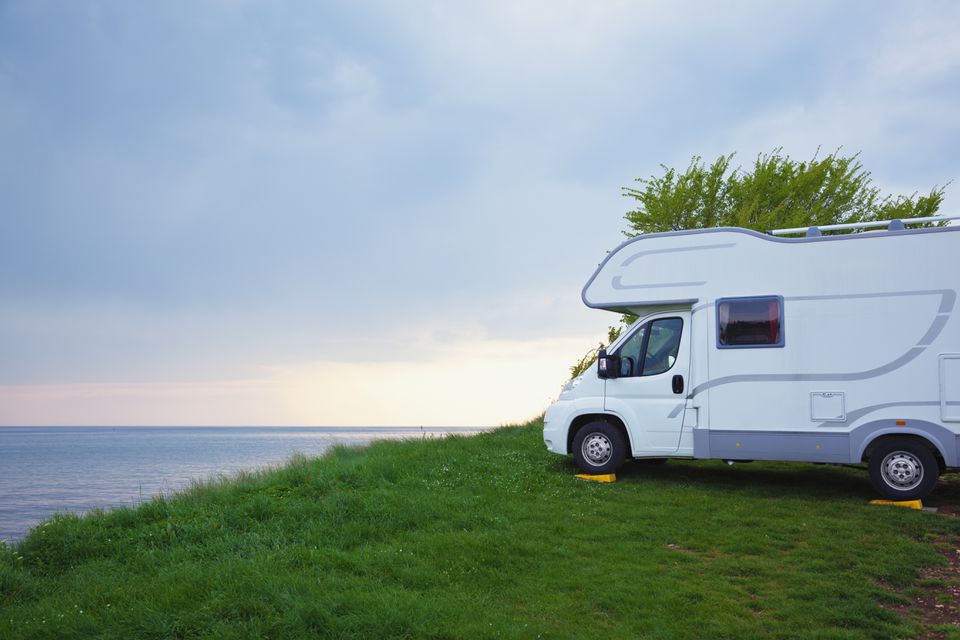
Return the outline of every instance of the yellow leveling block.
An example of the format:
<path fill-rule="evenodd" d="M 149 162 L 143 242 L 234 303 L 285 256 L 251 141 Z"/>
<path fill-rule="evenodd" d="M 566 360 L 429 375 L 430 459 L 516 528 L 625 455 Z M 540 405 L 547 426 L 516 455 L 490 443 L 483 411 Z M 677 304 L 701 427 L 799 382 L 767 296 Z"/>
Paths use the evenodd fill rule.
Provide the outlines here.
<path fill-rule="evenodd" d="M 577 474 L 576 478 L 597 482 L 604 483 L 612 483 L 616 481 L 616 475 L 614 474 L 591 475 L 587 474 Z"/>
<path fill-rule="evenodd" d="M 908 508 L 922 511 L 923 507 L 921 500 L 903 501 L 893 501 L 876 499 L 878 500 L 873 500 L 868 504 L 877 505 L 889 505 Z"/>

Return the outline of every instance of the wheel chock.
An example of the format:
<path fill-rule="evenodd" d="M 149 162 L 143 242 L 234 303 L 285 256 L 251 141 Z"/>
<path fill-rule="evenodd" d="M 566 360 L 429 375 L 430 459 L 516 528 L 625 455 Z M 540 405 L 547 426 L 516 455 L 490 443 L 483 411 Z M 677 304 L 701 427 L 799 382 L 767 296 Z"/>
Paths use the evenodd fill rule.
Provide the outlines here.
<path fill-rule="evenodd" d="M 922 500 L 900 501 L 893 501 L 877 499 L 869 502 L 872 505 L 889 505 L 919 510 L 923 510 Z"/>
<path fill-rule="evenodd" d="M 576 478 L 595 482 L 606 483 L 612 483 L 616 481 L 616 474 L 603 474 L 599 475 L 581 474 L 576 474 Z"/>

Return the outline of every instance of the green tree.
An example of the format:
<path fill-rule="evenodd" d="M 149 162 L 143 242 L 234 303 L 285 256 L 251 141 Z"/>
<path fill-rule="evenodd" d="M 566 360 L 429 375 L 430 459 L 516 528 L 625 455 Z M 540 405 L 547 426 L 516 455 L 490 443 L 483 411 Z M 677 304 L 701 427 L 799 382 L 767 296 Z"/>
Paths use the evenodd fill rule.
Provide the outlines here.
<path fill-rule="evenodd" d="M 781 228 L 873 221 L 894 218 L 929 216 L 937 212 L 943 199 L 944 187 L 935 187 L 925 196 L 881 196 L 879 188 L 873 186 L 871 174 L 863 169 L 858 154 L 843 156 L 838 151 L 821 158 L 816 155 L 808 161 L 796 161 L 776 149 L 770 153 L 758 155 L 750 169 L 732 168 L 733 154 L 721 156 L 709 166 L 696 155 L 684 172 L 662 165 L 663 175 L 637 179 L 638 188 L 623 188 L 625 196 L 634 199 L 636 208 L 625 215 L 630 227 L 624 234 L 631 237 L 644 233 L 723 226 L 734 226 L 763 231 Z"/>
<path fill-rule="evenodd" d="M 772 229 L 828 225 L 936 215 L 944 197 L 945 187 L 934 186 L 927 195 L 883 196 L 859 161 L 859 153 L 844 157 L 839 150 L 820 159 L 819 152 L 807 161 L 795 161 L 778 148 L 767 154 L 759 154 L 750 168 L 733 167 L 734 154 L 722 155 L 709 165 L 696 155 L 683 172 L 662 164 L 662 174 L 637 179 L 638 187 L 623 187 L 623 195 L 634 200 L 634 209 L 625 214 L 629 228 L 623 234 L 633 237 L 646 233 L 717 227 L 741 227 L 764 232 Z M 602 344 L 589 352 L 570 369 L 573 378 L 592 365 Z M 609 328 L 607 345 L 637 318 L 626 314 L 618 324 Z"/>

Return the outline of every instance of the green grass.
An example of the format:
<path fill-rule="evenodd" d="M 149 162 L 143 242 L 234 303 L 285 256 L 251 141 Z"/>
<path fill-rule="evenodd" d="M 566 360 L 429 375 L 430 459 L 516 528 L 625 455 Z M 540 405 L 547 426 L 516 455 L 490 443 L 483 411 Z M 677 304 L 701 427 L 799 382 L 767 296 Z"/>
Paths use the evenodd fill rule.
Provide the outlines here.
<path fill-rule="evenodd" d="M 928 513 L 865 504 L 873 497 L 864 471 L 823 466 L 758 463 L 729 467 L 717 462 L 677 462 L 658 467 L 629 463 L 614 485 L 576 481 L 571 461 L 544 451 L 540 422 L 476 436 L 378 443 L 363 449 L 336 449 L 321 459 L 294 459 L 286 468 L 201 485 L 174 497 L 84 517 L 60 516 L 34 529 L 19 545 L 0 549 L 0 638 L 246 638 L 486 638 L 901 638 L 915 633 L 914 624 L 880 605 L 906 602 L 923 566 L 942 563 L 931 542 L 938 537 L 960 535 L 956 519 Z"/>

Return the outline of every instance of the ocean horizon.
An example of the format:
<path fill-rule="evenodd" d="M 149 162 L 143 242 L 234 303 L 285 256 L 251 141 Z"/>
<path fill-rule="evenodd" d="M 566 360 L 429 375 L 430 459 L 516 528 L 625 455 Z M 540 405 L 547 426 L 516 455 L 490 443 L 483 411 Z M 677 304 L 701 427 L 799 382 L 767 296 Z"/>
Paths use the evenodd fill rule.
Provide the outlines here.
<path fill-rule="evenodd" d="M 282 464 L 296 454 L 317 457 L 335 445 L 360 446 L 379 439 L 397 439 L 479 433 L 492 427 L 329 427 L 251 426 L 49 426 L 35 427 L 1 426 L 0 431 L 0 541 L 14 542 L 25 536 L 32 527 L 60 512 L 80 514 L 96 509 L 135 506 L 158 495 L 170 495 L 189 486 L 192 482 L 235 475 L 241 471 L 253 471 Z"/>

